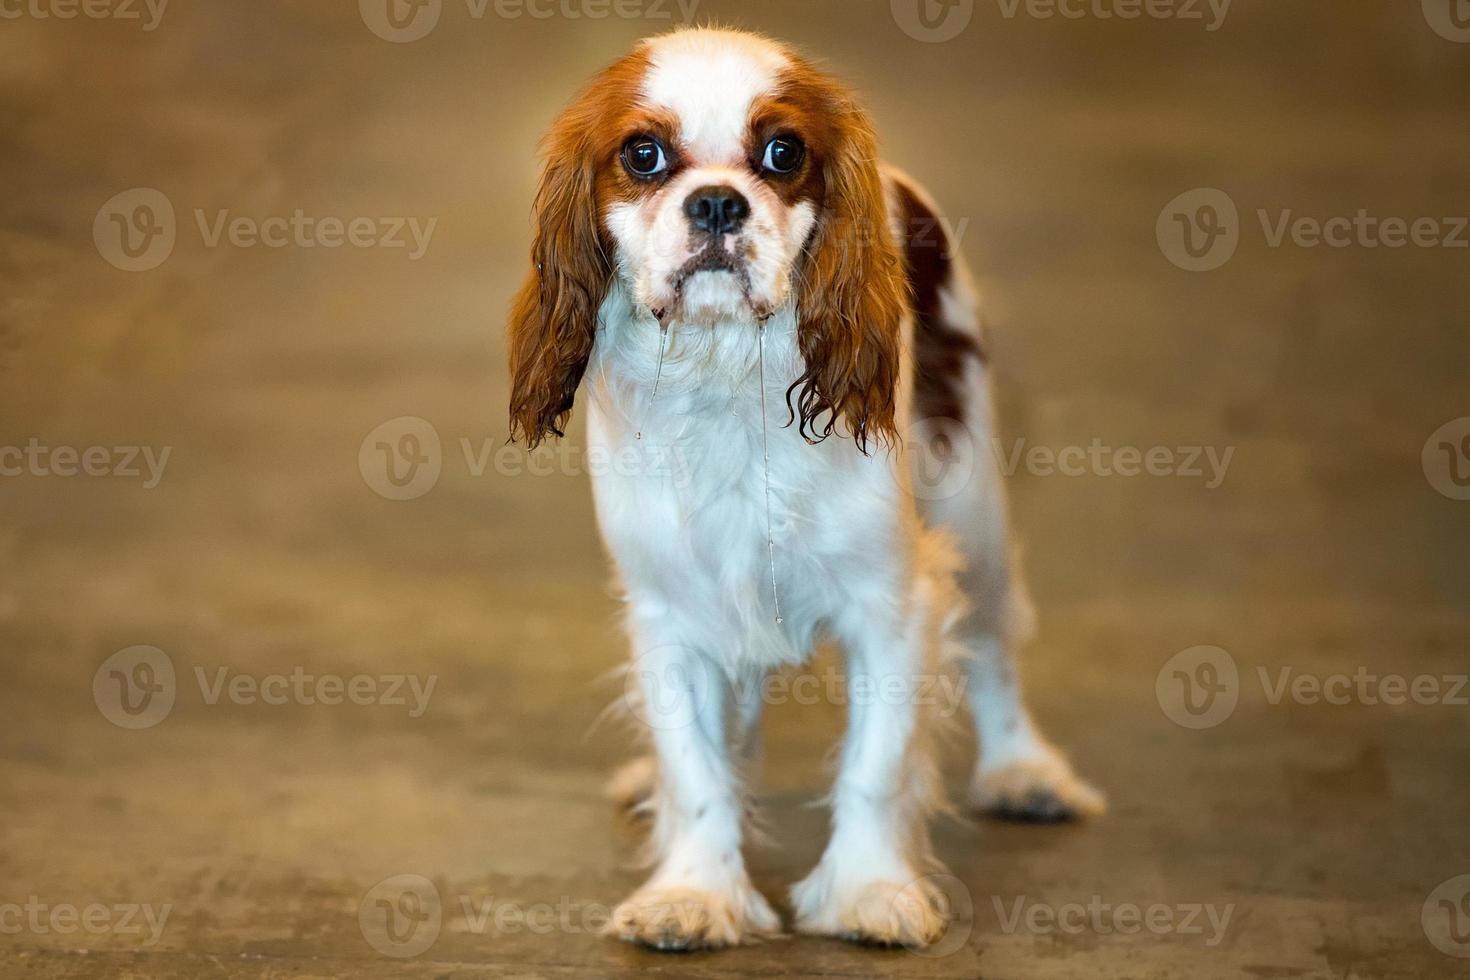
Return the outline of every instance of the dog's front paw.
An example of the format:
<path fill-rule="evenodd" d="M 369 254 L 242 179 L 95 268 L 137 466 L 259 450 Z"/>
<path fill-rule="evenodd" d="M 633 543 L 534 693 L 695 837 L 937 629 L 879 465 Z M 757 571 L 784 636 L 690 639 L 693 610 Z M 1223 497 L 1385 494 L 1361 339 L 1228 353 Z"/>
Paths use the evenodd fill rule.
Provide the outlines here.
<path fill-rule="evenodd" d="M 1053 822 L 1101 816 L 1106 812 L 1106 800 L 1103 794 L 1076 774 L 1068 760 L 1056 750 L 1049 747 L 1043 752 L 1020 758 L 995 767 L 982 767 L 975 777 L 969 793 L 970 804 L 976 811 L 1004 819 L 1037 822 Z"/>
<path fill-rule="evenodd" d="M 792 889 L 798 931 L 814 935 L 830 936 L 856 942 L 886 946 L 903 946 L 916 949 L 932 945 L 946 933 L 949 919 L 944 915 L 946 898 L 930 878 L 914 875 L 906 880 L 870 880 L 839 884 L 821 867 Z"/>
<path fill-rule="evenodd" d="M 664 951 L 690 951 L 739 945 L 755 939 L 780 933 L 779 919 L 764 898 L 751 885 L 742 885 L 729 895 L 697 888 L 647 885 L 615 908 L 604 932 L 625 941 Z"/>

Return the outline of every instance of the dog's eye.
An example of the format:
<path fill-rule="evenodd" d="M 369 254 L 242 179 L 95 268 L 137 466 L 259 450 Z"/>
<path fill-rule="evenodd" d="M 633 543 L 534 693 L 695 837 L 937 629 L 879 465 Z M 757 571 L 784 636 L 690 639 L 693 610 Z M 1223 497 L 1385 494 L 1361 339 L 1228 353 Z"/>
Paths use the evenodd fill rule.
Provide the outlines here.
<path fill-rule="evenodd" d="M 661 145 L 655 140 L 646 136 L 632 138 L 624 147 L 622 155 L 625 167 L 634 175 L 640 177 L 651 177 L 666 170 L 668 166 L 666 155 Z"/>
<path fill-rule="evenodd" d="M 780 174 L 788 174 L 796 170 L 802 163 L 805 153 L 805 148 L 801 141 L 794 137 L 776 137 L 767 144 L 762 165 L 765 170 Z"/>

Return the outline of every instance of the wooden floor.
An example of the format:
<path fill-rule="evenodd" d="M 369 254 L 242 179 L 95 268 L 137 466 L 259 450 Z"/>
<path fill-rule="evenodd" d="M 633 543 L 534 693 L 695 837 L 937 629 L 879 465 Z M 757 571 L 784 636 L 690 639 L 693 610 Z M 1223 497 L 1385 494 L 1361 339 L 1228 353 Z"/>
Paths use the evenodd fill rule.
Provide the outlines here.
<path fill-rule="evenodd" d="M 472 17 L 456 2 L 427 39 L 394 45 L 370 33 L 350 5 L 202 2 L 171 6 L 154 32 L 119 21 L 18 19 L 0 32 L 0 447 L 142 447 L 169 454 L 160 478 L 63 476 L 33 466 L 0 487 L 0 976 L 43 978 L 809 976 L 1045 978 L 1407 978 L 1464 976 L 1470 961 L 1470 707 L 1447 696 L 1470 667 L 1470 508 L 1420 456 L 1437 427 L 1470 414 L 1470 250 L 1273 247 L 1257 214 L 1450 218 L 1470 211 L 1470 46 L 1440 38 L 1412 4 L 1237 0 L 1219 31 L 1181 22 L 1037 19 L 981 2 L 966 33 L 945 45 L 913 41 L 881 2 L 703 2 L 699 14 L 794 39 L 858 82 L 873 106 L 890 158 L 928 183 L 947 209 L 988 296 L 1016 521 L 1043 625 L 1023 664 L 1039 717 L 1113 803 L 1109 816 L 1089 825 L 1021 826 L 954 816 L 936 829 L 955 918 L 936 956 L 792 937 L 730 952 L 668 957 L 597 937 L 608 908 L 636 886 L 639 830 L 601 799 L 602 780 L 632 749 L 626 728 L 598 716 L 621 696 L 621 643 L 590 509 L 579 428 L 560 457 L 504 453 L 502 312 L 523 265 L 535 138 L 577 81 L 664 21 Z M 828 659 L 813 665 L 815 697 L 778 697 L 769 712 L 760 801 L 773 844 L 749 853 L 758 885 L 778 903 L 821 853 L 826 754 L 842 730 Z M 208 246 L 217 212 L 258 217 L 438 217 L 424 257 L 393 249 Z M 103 201 L 138 186 L 165 193 L 179 220 L 173 255 L 151 272 L 123 272 L 99 256 L 90 231 Z M 1167 201 L 1201 186 L 1225 190 L 1241 214 L 1239 251 L 1215 272 L 1182 272 L 1157 245 L 1156 222 Z M 1231 452 L 1223 477 L 1048 473 L 1029 450 L 1107 446 Z M 373 472 L 381 424 L 423 417 L 439 436 L 441 472 L 431 492 L 400 502 Z M 1180 711 L 1174 655 L 1203 645 L 1225 650 L 1239 703 L 1206 718 Z M 372 704 L 304 702 L 295 675 L 379 684 Z M 118 701 L 141 645 L 155 647 L 156 702 Z M 1440 678 L 1435 703 L 1384 704 L 1378 679 Z M 1325 704 L 1288 685 L 1344 676 L 1347 703 Z M 957 795 L 973 749 L 957 724 L 945 765 Z"/>

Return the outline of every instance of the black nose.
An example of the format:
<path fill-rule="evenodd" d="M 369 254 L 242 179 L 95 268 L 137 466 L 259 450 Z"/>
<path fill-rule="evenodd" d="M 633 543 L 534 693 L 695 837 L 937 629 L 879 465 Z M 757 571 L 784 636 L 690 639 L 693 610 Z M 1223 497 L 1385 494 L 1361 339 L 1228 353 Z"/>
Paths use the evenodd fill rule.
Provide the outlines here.
<path fill-rule="evenodd" d="M 739 230 L 750 210 L 748 200 L 739 192 L 728 185 L 712 185 L 696 189 L 685 199 L 684 210 L 695 229 L 717 235 L 733 233 Z"/>

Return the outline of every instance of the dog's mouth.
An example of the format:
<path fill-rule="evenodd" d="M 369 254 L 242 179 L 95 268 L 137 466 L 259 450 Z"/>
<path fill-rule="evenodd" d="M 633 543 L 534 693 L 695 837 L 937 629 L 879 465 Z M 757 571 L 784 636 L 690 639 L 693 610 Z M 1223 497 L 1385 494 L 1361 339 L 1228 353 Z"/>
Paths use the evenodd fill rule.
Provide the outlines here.
<path fill-rule="evenodd" d="M 760 301 L 755 297 L 748 265 L 745 259 L 716 242 L 712 242 L 686 261 L 669 277 L 674 291 L 670 302 L 666 307 L 654 309 L 655 315 L 662 321 L 670 312 L 693 313 L 697 316 L 701 305 L 708 300 L 710 286 L 726 297 L 722 302 L 740 302 L 756 318 L 763 321 L 771 315 L 770 304 Z M 731 277 L 726 286 L 718 286 L 712 283 L 691 289 L 690 282 L 698 273 L 725 273 Z"/>
<path fill-rule="evenodd" d="M 676 273 L 674 277 L 676 288 L 680 287 L 693 275 L 700 272 L 727 272 L 743 278 L 743 267 L 732 253 L 716 244 L 711 244 L 685 262 Z"/>

